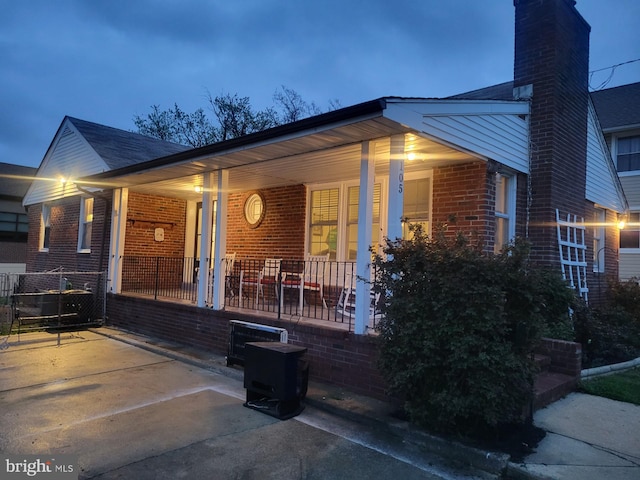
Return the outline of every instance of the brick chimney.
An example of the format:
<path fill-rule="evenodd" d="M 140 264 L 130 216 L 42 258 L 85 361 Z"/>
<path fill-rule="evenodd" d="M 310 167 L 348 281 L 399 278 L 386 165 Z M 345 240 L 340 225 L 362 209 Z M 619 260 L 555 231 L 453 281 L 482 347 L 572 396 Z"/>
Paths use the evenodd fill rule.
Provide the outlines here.
<path fill-rule="evenodd" d="M 514 0 L 515 12 L 515 37 L 514 90 L 532 84 L 531 109 L 531 193 L 529 237 L 533 247 L 532 254 L 534 260 L 549 265 L 560 265 L 555 224 L 555 208 L 563 214 L 571 213 L 583 217 L 585 209 L 587 125 L 588 107 L 588 68 L 590 27 L 577 11 L 573 0 Z"/>

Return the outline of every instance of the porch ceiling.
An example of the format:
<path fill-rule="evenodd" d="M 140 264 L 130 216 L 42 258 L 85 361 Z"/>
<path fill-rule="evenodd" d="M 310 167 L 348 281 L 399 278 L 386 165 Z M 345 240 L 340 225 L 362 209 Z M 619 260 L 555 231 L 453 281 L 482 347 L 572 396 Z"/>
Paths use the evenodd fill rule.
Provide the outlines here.
<path fill-rule="evenodd" d="M 183 162 L 109 179 L 109 186 L 122 186 L 138 192 L 167 195 L 197 201 L 202 199 L 201 193 L 195 191 L 195 186 L 202 186 L 204 173 L 229 169 L 229 191 L 234 192 L 298 184 L 325 183 L 357 179 L 360 173 L 360 157 L 361 141 L 374 140 L 375 149 L 376 175 L 387 174 L 389 163 L 390 135 L 405 134 L 405 149 L 415 154 L 416 161 L 406 162 L 405 171 L 429 168 L 445 164 L 467 162 L 479 158 L 472 155 L 438 143 L 407 127 L 383 117 L 376 117 L 354 123 L 350 123 L 292 138 L 283 138 L 262 144 L 251 145 L 218 154 L 193 158 Z"/>

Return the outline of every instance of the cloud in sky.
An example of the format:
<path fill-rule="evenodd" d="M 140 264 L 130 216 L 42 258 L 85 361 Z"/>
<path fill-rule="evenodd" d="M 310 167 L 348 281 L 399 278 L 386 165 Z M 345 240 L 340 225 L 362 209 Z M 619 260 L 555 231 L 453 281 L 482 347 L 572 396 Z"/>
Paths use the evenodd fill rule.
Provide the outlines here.
<path fill-rule="evenodd" d="M 121 0 L 31 0 L 27 2 L 4 2 L 0 19 L 0 57 L 2 61 L 0 89 L 0 161 L 37 167 L 65 114 L 132 131 L 134 115 L 145 115 L 153 104 L 167 109 L 176 103 L 187 112 L 206 106 L 205 94 L 231 93 L 249 97 L 256 109 L 272 105 L 273 92 L 283 85 L 296 90 L 303 98 L 324 108 L 336 98 L 344 107 L 383 96 L 443 97 L 512 79 L 514 11 L 512 0 L 351 0 L 312 2 L 277 0 L 137 0 L 133 2 Z M 636 0 L 578 0 L 577 7 L 591 26 L 591 69 L 598 69 L 640 58 L 640 3 Z M 617 68 L 608 87 L 640 81 L 640 61 Z M 596 72 L 590 82 L 594 87 L 605 81 L 611 71 Z"/>

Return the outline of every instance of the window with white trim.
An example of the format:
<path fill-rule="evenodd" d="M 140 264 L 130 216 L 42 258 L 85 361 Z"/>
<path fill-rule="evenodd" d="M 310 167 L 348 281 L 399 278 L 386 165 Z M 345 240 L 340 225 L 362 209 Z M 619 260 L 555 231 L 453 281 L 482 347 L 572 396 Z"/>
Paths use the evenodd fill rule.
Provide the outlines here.
<path fill-rule="evenodd" d="M 403 218 L 407 219 L 402 224 L 402 238 L 408 240 L 413 237 L 413 233 L 409 228 L 411 224 L 418 224 L 422 226 L 422 230 L 424 234 L 430 234 L 431 189 L 431 177 L 424 177 L 420 178 L 405 178 L 404 182 L 403 203 Z"/>
<path fill-rule="evenodd" d="M 629 216 L 624 229 L 620 231 L 620 249 L 640 249 L 640 212 L 631 212 Z"/>
<path fill-rule="evenodd" d="M 358 236 L 359 185 L 354 185 L 341 184 L 327 188 L 319 187 L 311 189 L 309 199 L 309 213 L 308 252 L 312 255 L 323 255 L 329 253 L 330 260 L 356 260 Z M 378 249 L 382 238 L 381 225 L 381 205 L 382 187 L 380 182 L 374 184 L 373 199 L 373 217 L 371 245 Z"/>
<path fill-rule="evenodd" d="M 600 208 L 596 208 L 593 214 L 593 272 L 597 273 L 601 273 L 605 271 L 605 235 L 606 211 Z"/>
<path fill-rule="evenodd" d="M 48 204 L 42 204 L 40 223 L 39 250 L 42 251 L 49 251 L 50 238 L 51 224 L 51 206 Z"/>
<path fill-rule="evenodd" d="M 635 171 L 640 170 L 640 134 L 639 136 L 619 137 L 616 140 L 616 163 L 618 172 Z"/>
<path fill-rule="evenodd" d="M 348 187 L 348 195 L 346 239 L 347 248 L 346 251 L 346 260 L 356 260 L 357 252 L 358 234 L 359 186 Z M 373 198 L 372 227 L 372 236 L 370 245 L 374 246 L 374 251 L 378 251 L 380 247 L 380 217 L 381 195 L 381 184 L 377 182 L 374 186 Z"/>
<path fill-rule="evenodd" d="M 328 188 L 326 189 L 312 190 L 310 195 L 309 236 L 309 253 L 312 255 L 320 255 L 328 253 L 331 260 L 337 260 L 338 232 L 339 192 L 339 188 Z"/>
<path fill-rule="evenodd" d="M 91 250 L 91 241 L 93 217 L 93 213 L 94 199 L 91 197 L 83 197 L 81 200 L 80 217 L 78 237 L 78 252 L 85 253 L 89 253 Z"/>
<path fill-rule="evenodd" d="M 496 224 L 494 250 L 495 253 L 499 253 L 503 248 L 507 244 L 515 238 L 515 210 L 516 188 L 516 177 L 502 173 L 496 173 L 496 181 L 495 208 Z"/>

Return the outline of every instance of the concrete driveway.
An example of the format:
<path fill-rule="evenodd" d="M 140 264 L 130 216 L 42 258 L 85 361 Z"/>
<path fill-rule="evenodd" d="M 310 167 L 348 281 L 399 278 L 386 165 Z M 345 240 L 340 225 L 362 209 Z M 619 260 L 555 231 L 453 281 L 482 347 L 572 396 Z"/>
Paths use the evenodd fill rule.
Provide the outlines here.
<path fill-rule="evenodd" d="M 418 452 L 414 455 L 392 438 L 368 428 L 308 407 L 298 417 L 282 421 L 243 406 L 245 393 L 241 381 L 121 342 L 90 331 L 62 334 L 59 346 L 56 334 L 36 333 L 11 338 L 7 349 L 0 351 L 0 411 L 2 418 L 0 449 L 3 455 L 72 455 L 76 457 L 79 478 L 114 479 L 272 479 L 400 478 L 408 479 L 463 478 L 434 468 Z"/>

